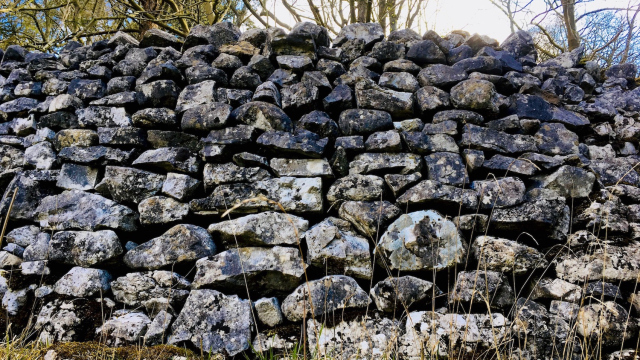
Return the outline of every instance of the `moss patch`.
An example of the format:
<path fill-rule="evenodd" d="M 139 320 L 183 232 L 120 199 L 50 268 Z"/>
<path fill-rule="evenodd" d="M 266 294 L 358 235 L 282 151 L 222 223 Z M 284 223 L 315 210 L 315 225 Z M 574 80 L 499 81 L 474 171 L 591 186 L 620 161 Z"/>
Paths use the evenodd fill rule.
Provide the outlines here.
<path fill-rule="evenodd" d="M 168 345 L 160 345 L 151 347 L 135 346 L 130 346 L 114 348 L 95 342 L 70 342 L 68 343 L 59 343 L 49 346 L 37 346 L 29 345 L 25 347 L 20 347 L 4 344 L 0 344 L 0 359 L 19 359 L 21 360 L 42 359 L 47 352 L 51 350 L 55 351 L 58 359 L 81 360 L 174 360 L 177 358 L 185 358 L 190 360 L 221 359 L 224 357 L 218 355 L 210 356 L 197 354 L 190 350 Z"/>

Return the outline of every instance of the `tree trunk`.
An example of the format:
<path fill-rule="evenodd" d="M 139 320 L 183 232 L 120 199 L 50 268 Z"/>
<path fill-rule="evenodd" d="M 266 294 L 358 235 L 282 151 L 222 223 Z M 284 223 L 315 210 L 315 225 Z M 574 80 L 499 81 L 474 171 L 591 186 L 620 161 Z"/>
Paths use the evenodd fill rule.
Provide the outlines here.
<path fill-rule="evenodd" d="M 355 0 L 349 0 L 350 12 L 350 21 L 351 23 L 355 23 L 357 22 L 356 15 L 356 11 Z"/>
<path fill-rule="evenodd" d="M 389 17 L 390 31 L 394 31 L 397 30 L 398 22 L 398 16 L 400 11 L 396 12 L 396 0 L 387 0 L 387 13 Z"/>
<path fill-rule="evenodd" d="M 575 0 L 562 0 L 563 14 L 563 18 L 566 30 L 569 51 L 576 49 L 580 46 L 580 41 L 576 27 L 575 12 Z"/>
<path fill-rule="evenodd" d="M 366 22 L 367 4 L 367 0 L 357 0 L 357 22 L 363 23 Z"/>
<path fill-rule="evenodd" d="M 378 7 L 378 21 L 385 32 L 386 34 L 386 21 L 387 13 L 386 4 L 386 0 L 379 0 Z"/>

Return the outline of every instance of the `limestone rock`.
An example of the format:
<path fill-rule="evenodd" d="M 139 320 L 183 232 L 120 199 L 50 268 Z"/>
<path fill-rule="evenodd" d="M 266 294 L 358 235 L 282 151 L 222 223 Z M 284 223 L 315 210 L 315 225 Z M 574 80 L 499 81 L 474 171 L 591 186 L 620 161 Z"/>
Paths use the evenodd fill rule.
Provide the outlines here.
<path fill-rule="evenodd" d="M 174 344 L 184 341 L 190 341 L 194 347 L 201 347 L 213 354 L 224 353 L 230 357 L 250 348 L 252 321 L 251 312 L 251 303 L 247 300 L 242 300 L 236 296 L 226 296 L 216 290 L 204 290 L 192 290 L 182 310 L 171 327 L 171 334 L 168 339 L 167 344 Z"/>
<path fill-rule="evenodd" d="M 208 228 L 209 233 L 220 238 L 225 246 L 230 247 L 236 246 L 236 241 L 239 246 L 263 246 L 286 245 L 296 245 L 304 233 L 308 228 L 309 222 L 301 217 L 277 212 L 267 211 L 217 223 L 211 224 Z"/>
<path fill-rule="evenodd" d="M 126 253 L 123 260 L 127 266 L 136 269 L 145 269 L 154 270 L 169 265 L 192 261 L 211 255 L 215 252 L 216 247 L 206 230 L 197 226 L 188 224 L 181 224 L 173 227 L 162 235 L 146 242 L 131 250 Z"/>
<path fill-rule="evenodd" d="M 446 219 L 436 211 L 430 210 L 428 211 L 419 211 L 401 215 L 398 219 L 391 224 L 380 239 L 377 246 L 388 267 L 393 270 L 408 271 L 431 270 L 439 271 L 466 262 L 467 246 L 462 236 L 453 222 Z M 382 259 L 377 260 L 382 264 Z"/>
<path fill-rule="evenodd" d="M 307 260 L 310 264 L 315 266 L 321 269 L 325 269 L 328 274 L 342 274 L 359 278 L 369 279 L 372 275 L 372 264 L 368 240 L 360 236 L 353 231 L 349 223 L 343 220 L 334 218 L 327 218 L 309 229 L 305 234 L 305 238 L 308 249 Z"/>
<path fill-rule="evenodd" d="M 478 236 L 472 244 L 472 252 L 478 263 L 479 268 L 506 273 L 512 273 L 516 275 L 524 275 L 536 269 L 543 269 L 547 267 L 548 263 L 542 253 L 531 247 L 523 245 L 511 240 L 487 236 Z"/>
<path fill-rule="evenodd" d="M 67 295 L 75 297 L 91 297 L 96 296 L 101 297 L 104 293 L 110 289 L 110 282 L 112 278 L 108 271 L 96 269 L 79 267 L 74 267 L 54 284 L 54 291 L 58 294 L 63 295 Z"/>
<path fill-rule="evenodd" d="M 431 282 L 411 276 L 404 276 L 400 277 L 389 277 L 384 280 L 377 283 L 370 291 L 372 297 L 378 309 L 385 312 L 401 311 L 406 311 L 413 303 L 420 302 L 426 299 L 430 299 L 441 294 L 441 291 Z"/>
<path fill-rule="evenodd" d="M 207 287 L 219 288 L 234 293 L 246 291 L 245 285 L 249 287 L 251 292 L 259 296 L 288 293 L 298 285 L 304 274 L 304 269 L 302 257 L 298 249 L 294 248 L 276 246 L 271 248 L 257 247 L 247 247 L 231 249 L 209 257 L 200 259 L 196 263 L 196 272 L 192 287 L 196 289 Z"/>
<path fill-rule="evenodd" d="M 48 245 L 49 260 L 53 262 L 59 262 L 71 265 L 82 266 L 87 267 L 113 261 L 123 252 L 119 238 L 113 230 L 102 230 L 97 232 L 81 231 L 63 231 L 55 233 Z"/>
<path fill-rule="evenodd" d="M 330 275 L 317 280 L 313 280 L 299 286 L 293 293 L 286 297 L 282 304 L 282 309 L 286 318 L 291 321 L 300 321 L 308 315 L 312 317 L 317 317 L 324 314 L 330 314 L 337 310 L 360 308 L 365 308 L 371 301 L 365 291 L 350 277 L 341 275 Z"/>
<path fill-rule="evenodd" d="M 127 207 L 118 204 L 99 195 L 87 193 L 76 190 L 67 190 L 58 195 L 48 196 L 41 201 L 36 211 L 36 218 L 43 229 L 52 229 L 59 230 L 76 229 L 92 231 L 103 229 L 109 229 L 128 231 L 136 230 L 137 214 Z"/>

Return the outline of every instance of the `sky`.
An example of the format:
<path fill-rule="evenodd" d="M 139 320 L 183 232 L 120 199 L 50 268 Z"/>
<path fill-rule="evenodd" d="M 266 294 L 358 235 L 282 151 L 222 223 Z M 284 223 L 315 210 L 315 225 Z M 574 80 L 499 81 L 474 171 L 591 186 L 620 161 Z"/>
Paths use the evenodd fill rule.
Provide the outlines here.
<path fill-rule="evenodd" d="M 442 36 L 453 30 L 460 30 L 487 35 L 501 42 L 509 36 L 510 32 L 509 22 L 506 16 L 488 0 L 429 0 L 426 10 L 426 14 L 422 21 L 416 21 L 414 30 L 422 34 L 428 29 L 434 30 Z M 295 24 L 294 20 L 282 5 L 280 0 L 271 0 L 269 8 L 275 12 L 280 20 L 289 24 Z M 594 0 L 586 5 L 587 10 L 605 7 L 627 6 L 629 0 Z M 530 6 L 531 10 L 537 13 L 545 9 L 544 0 L 533 0 Z M 523 25 L 527 25 L 531 16 L 523 14 L 518 20 Z M 308 6 L 305 6 L 306 0 L 299 0 L 295 2 L 301 9 L 308 10 Z M 582 13 L 583 9 L 578 7 L 576 13 Z M 639 0 L 631 0 L 636 2 Z"/>

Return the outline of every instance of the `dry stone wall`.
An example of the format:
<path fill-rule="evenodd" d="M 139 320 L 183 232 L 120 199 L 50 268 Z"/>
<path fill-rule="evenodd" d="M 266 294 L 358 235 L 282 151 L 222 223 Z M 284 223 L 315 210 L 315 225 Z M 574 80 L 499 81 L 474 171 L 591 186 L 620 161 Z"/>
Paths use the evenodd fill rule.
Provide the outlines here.
<path fill-rule="evenodd" d="M 28 330 L 33 340 L 55 342 L 100 340 L 110 345 L 170 343 L 230 356 L 257 351 L 289 352 L 297 346 L 317 356 L 414 359 L 437 357 L 578 358 L 588 353 L 619 360 L 633 355 L 638 336 L 640 253 L 640 179 L 637 149 L 640 136 L 640 87 L 636 87 L 634 64 L 616 65 L 605 71 L 583 58 L 581 48 L 540 63 L 530 34 L 520 30 L 501 43 L 485 36 L 457 31 L 442 37 L 430 30 L 422 36 L 411 30 L 392 31 L 387 37 L 378 24 L 348 24 L 333 40 L 327 30 L 312 23 L 299 23 L 288 33 L 278 28 L 241 32 L 229 23 L 195 27 L 184 40 L 153 28 L 139 41 L 123 33 L 87 46 L 71 41 L 57 54 L 33 53 L 14 45 L 0 52 L 0 213 L 9 219 L 0 254 L 3 332 Z"/>

